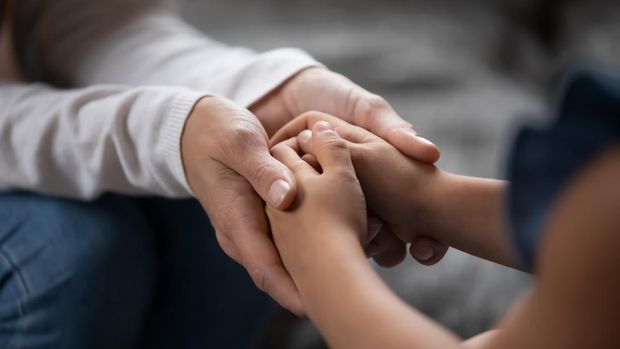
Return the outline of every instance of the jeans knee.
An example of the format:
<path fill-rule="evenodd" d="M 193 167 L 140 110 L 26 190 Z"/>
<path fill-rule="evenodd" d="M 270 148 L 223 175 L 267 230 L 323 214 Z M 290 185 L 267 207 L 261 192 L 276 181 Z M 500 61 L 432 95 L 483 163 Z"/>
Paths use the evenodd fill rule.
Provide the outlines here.
<path fill-rule="evenodd" d="M 138 335 L 141 317 L 147 312 L 155 271 L 155 247 L 147 221 L 128 199 L 115 196 L 108 196 L 91 203 L 86 203 L 21 193 L 0 195 L 0 256 L 2 260 L 2 276 L 18 285 L 20 300 L 16 306 L 21 315 L 15 330 L 24 334 L 22 340 L 33 340 L 29 328 L 48 328 L 50 333 L 42 332 L 55 341 L 73 341 L 83 347 L 127 347 L 132 338 Z M 72 333 L 73 338 L 55 338 L 54 333 Z M 7 301 L 0 298 L 0 303 Z"/>

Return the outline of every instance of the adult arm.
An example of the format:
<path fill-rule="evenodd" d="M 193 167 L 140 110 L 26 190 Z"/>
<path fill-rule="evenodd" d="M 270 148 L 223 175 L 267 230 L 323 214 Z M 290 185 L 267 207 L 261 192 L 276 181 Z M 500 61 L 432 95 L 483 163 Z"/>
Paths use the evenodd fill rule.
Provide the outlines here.
<path fill-rule="evenodd" d="M 2 83 L 0 89 L 0 189 L 21 189 L 83 199 L 91 199 L 104 192 L 111 191 L 129 194 L 158 194 L 171 197 L 188 197 L 191 192 L 184 175 L 179 143 L 185 119 L 198 99 L 204 95 L 189 90 L 176 88 L 128 88 L 116 86 L 104 86 L 72 90 L 59 90 L 40 84 Z"/>
<path fill-rule="evenodd" d="M 327 70 L 301 50 L 286 48 L 260 53 L 244 48 L 227 46 L 214 40 L 193 28 L 179 17 L 173 0 L 112 0 L 95 4 L 72 0 L 59 0 L 43 6 L 33 1 L 17 2 L 15 13 L 18 18 L 16 25 L 20 60 L 29 76 L 65 86 L 79 86 L 106 83 L 119 83 L 133 85 L 177 85 L 227 97 L 243 107 L 249 107 L 261 121 L 269 136 L 291 119 L 307 111 L 316 110 L 335 115 L 364 128 L 387 140 L 412 158 L 427 162 L 435 162 L 439 157 L 439 151 L 433 144 L 417 135 L 411 124 L 403 120 L 383 98 L 367 91 L 345 77 Z"/>
<path fill-rule="evenodd" d="M 232 171 L 228 177 L 213 178 L 214 171 L 203 169 L 201 182 L 220 189 L 206 197 L 195 191 L 211 217 L 226 252 L 246 267 L 257 284 L 264 289 L 275 290 L 282 289 L 272 281 L 280 279 L 269 271 L 282 268 L 273 262 L 276 258 L 255 258 L 244 253 L 252 250 L 244 233 L 265 227 L 263 210 L 256 210 L 258 195 L 267 200 L 272 196 L 292 195 L 284 186 L 275 186 L 275 179 L 287 176 L 269 155 L 263 133 L 271 134 L 290 119 L 307 110 L 324 110 L 365 126 L 399 144 L 413 156 L 434 162 L 438 156 L 437 148 L 417 136 L 411 125 L 403 121 L 383 99 L 364 90 L 347 79 L 322 68 L 305 69 L 321 65 L 302 52 L 294 49 L 281 49 L 260 54 L 244 48 L 235 48 L 218 43 L 188 25 L 176 14 L 172 1 L 114 0 L 94 4 L 81 1 L 62 0 L 46 4 L 44 11 L 37 11 L 37 3 L 23 0 L 16 8 L 18 36 L 20 42 L 32 44 L 20 48 L 21 60 L 30 76 L 66 86 L 78 86 L 103 83 L 177 85 L 228 97 L 241 106 L 249 107 L 262 126 L 243 110 L 243 122 L 233 125 L 236 133 L 248 136 L 244 144 L 254 146 L 259 154 L 268 154 L 248 160 L 249 172 Z M 385 253 L 376 255 L 379 262 L 390 265 L 400 261 L 405 246 L 390 233 L 384 230 L 377 238 Z M 229 208 L 215 202 L 237 202 L 236 211 L 244 217 L 232 217 Z M 185 147 L 199 154 L 201 150 L 196 147 Z M 239 183 L 234 189 L 223 183 Z M 258 251 L 265 248 L 255 245 Z"/>
<path fill-rule="evenodd" d="M 244 48 L 225 45 L 200 32 L 180 18 L 175 0 L 113 0 L 96 3 L 72 0 L 61 0 L 44 4 L 34 1 L 25 0 L 15 4 L 17 39 L 24 44 L 18 46 L 20 59 L 30 77 L 63 86 L 85 86 L 98 84 L 155 85 L 171 85 L 184 87 L 226 97 L 241 106 L 247 107 L 302 69 L 319 64 L 301 50 L 286 48 L 260 53 Z"/>

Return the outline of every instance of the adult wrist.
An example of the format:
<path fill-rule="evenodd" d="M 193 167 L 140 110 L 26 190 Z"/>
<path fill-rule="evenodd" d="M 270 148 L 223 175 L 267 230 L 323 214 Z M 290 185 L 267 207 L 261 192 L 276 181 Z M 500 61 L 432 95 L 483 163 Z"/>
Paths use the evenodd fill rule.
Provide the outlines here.
<path fill-rule="evenodd" d="M 183 90 L 174 100 L 171 104 L 171 109 L 161 128 L 161 141 L 162 151 L 167 165 L 179 185 L 186 192 L 183 194 L 194 195 L 188 181 L 183 160 L 181 147 L 183 134 L 187 123 L 193 111 L 201 101 L 209 95 L 189 90 Z"/>

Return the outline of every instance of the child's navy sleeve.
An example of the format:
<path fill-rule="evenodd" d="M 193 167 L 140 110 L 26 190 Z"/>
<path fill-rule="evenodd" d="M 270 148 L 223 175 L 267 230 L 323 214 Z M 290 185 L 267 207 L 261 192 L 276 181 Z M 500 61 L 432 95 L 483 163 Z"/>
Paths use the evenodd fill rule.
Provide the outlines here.
<path fill-rule="evenodd" d="M 620 77 L 592 71 L 580 71 L 571 75 L 566 86 L 557 118 L 551 123 L 543 127 L 524 127 L 518 134 L 509 160 L 508 177 L 512 183 L 508 195 L 509 224 L 515 243 L 524 263 L 530 270 L 535 264 L 536 248 L 550 207 L 569 179 L 597 155 L 615 143 L 620 142 Z"/>

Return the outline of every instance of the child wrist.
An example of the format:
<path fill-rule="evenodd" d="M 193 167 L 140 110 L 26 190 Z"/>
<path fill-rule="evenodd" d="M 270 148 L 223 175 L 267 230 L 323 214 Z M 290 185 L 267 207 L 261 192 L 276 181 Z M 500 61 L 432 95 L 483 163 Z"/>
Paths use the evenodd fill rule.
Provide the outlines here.
<path fill-rule="evenodd" d="M 413 221 L 415 225 L 415 230 L 422 232 L 427 236 L 435 239 L 445 244 L 446 237 L 442 227 L 442 222 L 447 219 L 445 211 L 445 207 L 446 196 L 450 195 L 449 186 L 452 174 L 438 170 L 437 173 L 423 187 L 409 193 L 410 201 L 414 214 Z"/>

